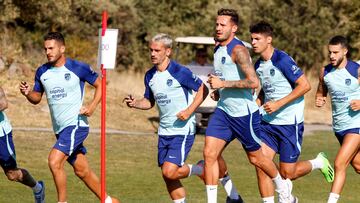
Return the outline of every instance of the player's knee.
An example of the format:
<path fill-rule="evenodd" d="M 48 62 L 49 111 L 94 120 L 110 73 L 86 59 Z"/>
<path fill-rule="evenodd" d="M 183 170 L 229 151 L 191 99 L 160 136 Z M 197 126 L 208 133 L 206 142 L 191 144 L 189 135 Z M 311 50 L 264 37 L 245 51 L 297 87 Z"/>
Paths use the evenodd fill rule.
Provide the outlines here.
<path fill-rule="evenodd" d="M 5 172 L 6 176 L 7 176 L 8 180 L 13 181 L 18 181 L 19 179 L 20 178 L 18 173 L 15 172 L 17 171 L 12 170 L 8 170 L 10 171 Z"/>
<path fill-rule="evenodd" d="M 296 176 L 294 172 L 292 171 L 280 170 L 280 174 L 284 179 L 288 179 L 292 180 L 296 179 Z"/>
<path fill-rule="evenodd" d="M 208 163 L 210 162 L 211 163 L 215 162 L 217 159 L 217 155 L 216 151 L 208 147 L 207 146 L 204 150 L 203 154 L 205 159 L 205 162 Z"/>
<path fill-rule="evenodd" d="M 176 170 L 172 168 L 163 168 L 162 171 L 162 175 L 166 178 L 171 180 L 175 180 L 178 179 L 177 176 L 177 170 Z"/>
<path fill-rule="evenodd" d="M 261 158 L 261 157 L 254 155 L 249 155 L 249 162 L 253 165 L 257 167 L 260 167 L 263 162 Z"/>
<path fill-rule="evenodd" d="M 337 171 L 341 171 L 346 170 L 346 163 L 344 161 L 340 160 L 335 160 L 334 167 L 336 172 Z"/>
<path fill-rule="evenodd" d="M 74 171 L 75 175 L 79 177 L 81 179 L 85 178 L 86 177 L 90 174 L 90 170 L 89 169 L 85 169 L 84 168 L 80 169 L 74 169 Z"/>
<path fill-rule="evenodd" d="M 60 162 L 50 159 L 48 159 L 48 165 L 52 172 L 53 171 L 59 170 L 61 169 L 61 165 Z"/>

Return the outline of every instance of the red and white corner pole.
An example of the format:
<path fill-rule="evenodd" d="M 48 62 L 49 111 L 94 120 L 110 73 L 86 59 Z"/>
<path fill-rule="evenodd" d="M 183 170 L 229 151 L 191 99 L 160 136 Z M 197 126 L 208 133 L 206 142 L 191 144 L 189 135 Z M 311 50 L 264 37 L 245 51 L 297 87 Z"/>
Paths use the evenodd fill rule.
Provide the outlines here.
<path fill-rule="evenodd" d="M 105 162 L 106 160 L 106 135 L 105 131 L 106 127 L 106 79 L 106 69 L 105 69 L 103 64 L 101 64 L 102 84 L 102 90 L 101 111 L 101 203 L 105 203 L 106 193 L 106 174 L 105 176 L 106 166 Z M 103 36 L 104 38 L 107 27 L 107 23 L 108 15 L 106 11 L 103 11 L 102 16 L 102 38 Z"/>

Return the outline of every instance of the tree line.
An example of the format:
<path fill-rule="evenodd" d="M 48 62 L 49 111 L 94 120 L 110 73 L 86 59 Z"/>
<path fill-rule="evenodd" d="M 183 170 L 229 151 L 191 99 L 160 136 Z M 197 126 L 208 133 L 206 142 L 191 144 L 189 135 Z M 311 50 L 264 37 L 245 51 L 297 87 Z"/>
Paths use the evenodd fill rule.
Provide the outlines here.
<path fill-rule="evenodd" d="M 264 20 L 270 23 L 274 28 L 275 34 L 274 45 L 290 54 L 304 70 L 309 70 L 323 64 L 327 56 L 326 46 L 330 37 L 339 34 L 346 36 L 351 44 L 351 58 L 360 60 L 360 1 L 354 0 L 307 0 L 303 1 L 291 0 L 221 0 L 159 0 L 155 1 L 147 0 L 110 0 L 104 1 L 90 0 L 0 0 L 0 7 L 0 48 L 0 55 L 8 64 L 12 61 L 22 61 L 35 66 L 45 60 L 41 57 L 42 43 L 42 36 L 49 31 L 60 31 L 65 35 L 68 56 L 77 58 L 96 65 L 98 30 L 101 26 L 101 14 L 103 10 L 107 10 L 109 15 L 108 27 L 119 29 L 119 37 L 117 57 L 118 69 L 133 69 L 141 71 L 149 67 L 148 49 L 147 47 L 149 39 L 154 33 L 165 32 L 175 37 L 182 36 L 213 36 L 216 14 L 219 8 L 232 8 L 238 11 L 240 19 L 240 25 L 237 35 L 241 40 L 250 41 L 249 26 L 257 21 Z"/>

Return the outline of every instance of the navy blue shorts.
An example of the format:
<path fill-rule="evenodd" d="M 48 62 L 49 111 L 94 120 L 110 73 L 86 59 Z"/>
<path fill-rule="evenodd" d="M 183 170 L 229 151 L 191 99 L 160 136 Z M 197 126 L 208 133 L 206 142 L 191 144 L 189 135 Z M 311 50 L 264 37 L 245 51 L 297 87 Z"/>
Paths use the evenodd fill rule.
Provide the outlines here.
<path fill-rule="evenodd" d="M 177 135 L 163 136 L 159 135 L 158 144 L 158 165 L 161 166 L 166 162 L 170 162 L 175 164 L 179 166 L 179 167 L 183 166 L 184 163 L 189 153 L 194 142 L 195 136 L 193 135 Z"/>
<path fill-rule="evenodd" d="M 353 129 L 342 130 L 344 131 L 335 132 L 335 136 L 336 136 L 340 144 L 342 145 L 344 137 L 348 134 L 351 133 L 355 134 L 359 134 L 360 136 L 360 128 L 351 128 Z"/>
<path fill-rule="evenodd" d="M 9 170 L 16 169 L 17 167 L 16 158 L 15 149 L 12 137 L 12 132 L 11 132 L 7 134 L 4 131 L 4 136 L 0 137 L 0 164 L 4 171 L 5 170 Z"/>
<path fill-rule="evenodd" d="M 263 142 L 281 156 L 279 161 L 287 163 L 293 163 L 297 162 L 301 152 L 302 140 L 303 135 L 304 127 L 303 123 L 296 124 L 292 125 L 273 125 L 263 121 L 261 123 L 261 131 L 260 136 Z"/>
<path fill-rule="evenodd" d="M 234 139 L 238 139 L 241 143 L 244 149 L 249 152 L 254 151 L 260 149 L 261 145 L 260 146 L 261 140 L 259 139 L 260 129 L 260 119 L 259 110 L 253 113 L 245 116 L 239 117 L 232 117 L 219 108 L 216 108 L 209 122 L 206 132 L 206 136 L 217 137 L 215 138 L 221 139 L 229 143 Z"/>
<path fill-rule="evenodd" d="M 62 152 L 68 156 L 69 156 L 67 160 L 69 163 L 73 165 L 76 159 L 77 154 L 82 153 L 82 154 L 86 154 L 86 149 L 83 145 L 84 140 L 87 138 L 89 131 L 89 127 L 83 127 L 76 125 L 72 126 L 69 126 L 63 129 L 60 133 L 56 134 L 57 141 L 53 147 L 53 148 L 57 149 Z"/>

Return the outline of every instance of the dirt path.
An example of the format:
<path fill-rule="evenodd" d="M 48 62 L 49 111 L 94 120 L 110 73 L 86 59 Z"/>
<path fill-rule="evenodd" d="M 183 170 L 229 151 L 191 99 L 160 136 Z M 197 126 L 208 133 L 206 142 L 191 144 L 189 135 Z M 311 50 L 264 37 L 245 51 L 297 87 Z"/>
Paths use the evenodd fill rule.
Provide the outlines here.
<path fill-rule="evenodd" d="M 305 124 L 304 129 L 304 135 L 310 135 L 314 133 L 316 131 L 332 131 L 332 127 L 331 125 L 321 124 Z"/>

